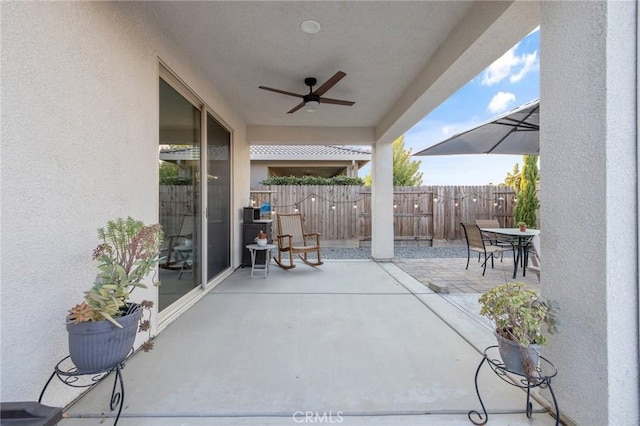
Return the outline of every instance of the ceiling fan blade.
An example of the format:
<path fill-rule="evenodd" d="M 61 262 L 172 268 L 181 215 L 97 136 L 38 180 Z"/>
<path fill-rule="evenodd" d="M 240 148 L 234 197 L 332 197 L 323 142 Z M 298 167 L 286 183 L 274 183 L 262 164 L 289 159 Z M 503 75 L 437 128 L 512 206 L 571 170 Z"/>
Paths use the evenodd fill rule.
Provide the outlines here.
<path fill-rule="evenodd" d="M 350 106 L 354 105 L 355 103 L 354 101 L 350 101 L 340 100 L 322 97 L 320 97 L 320 103 L 329 104 L 339 105 Z"/>
<path fill-rule="evenodd" d="M 303 95 L 302 95 L 295 93 L 281 90 L 263 86 L 259 86 L 259 88 L 265 90 L 274 92 L 282 94 L 296 97 L 301 98 L 303 98 Z"/>
<path fill-rule="evenodd" d="M 338 71 L 328 80 L 324 83 L 317 89 L 312 93 L 314 93 L 320 96 L 321 96 L 325 93 L 336 84 L 344 77 L 346 76 L 346 73 L 342 72 L 343 71 Z"/>
<path fill-rule="evenodd" d="M 289 114 L 293 113 L 300 109 L 304 106 L 304 102 L 302 102 L 296 106 L 286 113 Z"/>

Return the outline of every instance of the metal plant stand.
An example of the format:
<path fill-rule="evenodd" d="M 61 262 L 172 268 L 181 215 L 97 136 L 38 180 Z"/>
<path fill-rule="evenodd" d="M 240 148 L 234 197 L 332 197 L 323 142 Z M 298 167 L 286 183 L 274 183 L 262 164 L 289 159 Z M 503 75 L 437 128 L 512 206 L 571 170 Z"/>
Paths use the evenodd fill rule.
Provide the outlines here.
<path fill-rule="evenodd" d="M 54 377 L 58 377 L 61 382 L 68 386 L 79 388 L 86 388 L 94 386 L 108 377 L 111 373 L 115 373 L 114 381 L 110 401 L 110 408 L 112 412 L 118 407 L 118 411 L 113 426 L 117 425 L 123 407 L 125 394 L 122 373 L 124 366 L 124 361 L 117 364 L 104 370 L 84 372 L 79 372 L 68 356 L 60 361 L 54 368 L 53 372 L 47 381 L 39 397 L 38 402 L 41 403 L 46 390 Z"/>
<path fill-rule="evenodd" d="M 560 412 L 556 398 L 551 385 L 551 379 L 557 375 L 557 371 L 554 365 L 545 358 L 540 356 L 539 364 L 532 376 L 529 376 L 507 369 L 500 359 L 497 345 L 488 347 L 485 349 L 482 360 L 478 366 L 475 376 L 475 384 L 476 392 L 482 408 L 483 414 L 475 410 L 468 411 L 468 417 L 471 422 L 478 426 L 487 424 L 488 418 L 488 414 L 481 397 L 478 385 L 478 379 L 479 373 L 483 365 L 487 363 L 497 376 L 510 385 L 527 390 L 526 409 L 527 418 L 531 418 L 533 411 L 530 392 L 533 387 L 548 388 L 551 394 L 556 413 L 555 420 L 555 426 L 559 425 Z M 507 373 L 521 378 L 513 382 L 508 378 Z M 478 422 L 472 418 L 473 414 L 478 417 Z"/>

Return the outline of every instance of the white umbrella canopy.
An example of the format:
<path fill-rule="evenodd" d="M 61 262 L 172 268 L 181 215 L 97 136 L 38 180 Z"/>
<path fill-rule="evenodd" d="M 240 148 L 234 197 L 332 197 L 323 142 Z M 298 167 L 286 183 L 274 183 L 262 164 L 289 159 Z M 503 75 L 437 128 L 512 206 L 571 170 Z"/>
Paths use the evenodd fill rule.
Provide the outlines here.
<path fill-rule="evenodd" d="M 414 154 L 416 156 L 480 154 L 535 155 L 539 155 L 539 98 L 500 115 L 470 129 L 456 135 Z"/>

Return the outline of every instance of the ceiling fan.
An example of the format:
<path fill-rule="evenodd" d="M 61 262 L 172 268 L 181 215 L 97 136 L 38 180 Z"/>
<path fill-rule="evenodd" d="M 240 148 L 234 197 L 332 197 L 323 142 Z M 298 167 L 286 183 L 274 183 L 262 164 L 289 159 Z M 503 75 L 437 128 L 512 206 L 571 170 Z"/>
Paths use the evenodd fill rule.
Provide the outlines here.
<path fill-rule="evenodd" d="M 351 106 L 356 102 L 327 98 L 322 96 L 343 78 L 347 74 L 341 71 L 339 71 L 314 91 L 313 88 L 317 83 L 316 78 L 311 77 L 305 78 L 304 82 L 309 88 L 309 93 L 304 95 L 263 86 L 259 86 L 260 89 L 266 90 L 294 97 L 302 98 L 302 102 L 286 113 L 290 114 L 295 112 L 303 107 L 305 107 L 308 112 L 315 112 L 319 104 L 323 103 L 328 104 Z"/>

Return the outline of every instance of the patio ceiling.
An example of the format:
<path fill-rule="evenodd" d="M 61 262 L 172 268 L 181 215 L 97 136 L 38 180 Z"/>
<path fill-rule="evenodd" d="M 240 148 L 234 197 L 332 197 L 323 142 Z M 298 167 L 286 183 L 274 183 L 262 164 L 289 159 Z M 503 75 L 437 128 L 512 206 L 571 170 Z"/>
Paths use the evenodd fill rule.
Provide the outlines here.
<path fill-rule="evenodd" d="M 536 2 L 451 1 L 385 2 L 217 2 L 130 2 L 121 6 L 155 23 L 178 44 L 211 79 L 229 106 L 235 110 L 247 124 L 250 143 L 330 143 L 371 144 L 380 139 L 391 140 L 406 131 L 538 25 L 538 6 Z M 354 106 L 321 105 L 316 113 L 308 113 L 303 109 L 293 114 L 286 114 L 300 99 L 258 89 L 262 85 L 302 94 L 307 93 L 304 77 L 316 77 L 319 86 L 339 70 L 348 74 L 327 93 L 326 97 L 356 101 Z M 318 21 L 323 29 L 315 35 L 302 32 L 300 23 L 310 19 Z"/>

